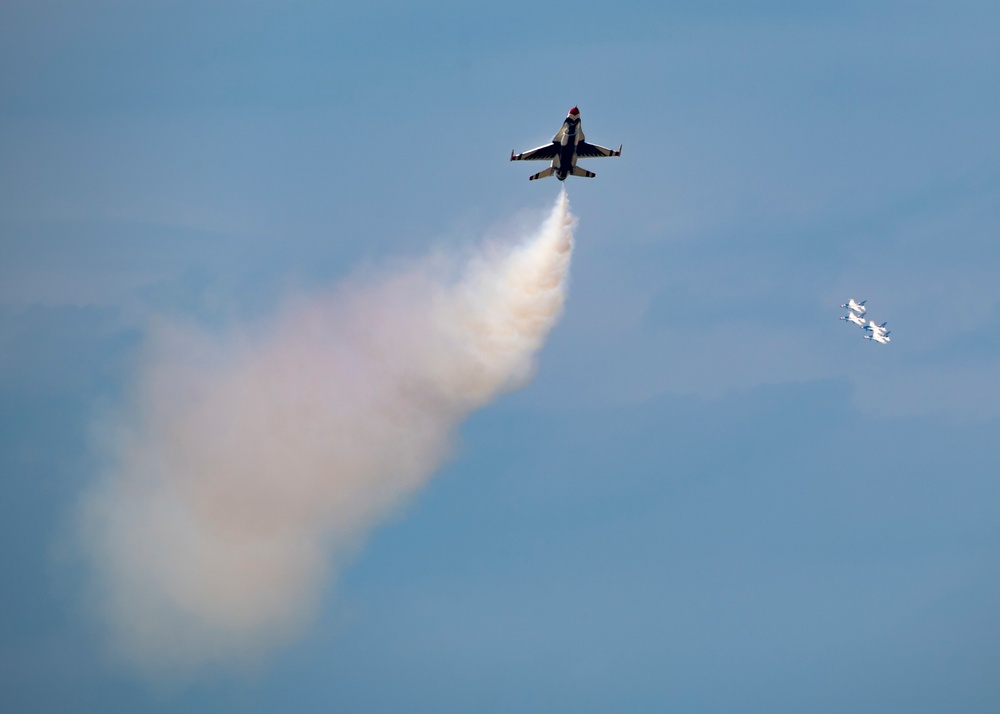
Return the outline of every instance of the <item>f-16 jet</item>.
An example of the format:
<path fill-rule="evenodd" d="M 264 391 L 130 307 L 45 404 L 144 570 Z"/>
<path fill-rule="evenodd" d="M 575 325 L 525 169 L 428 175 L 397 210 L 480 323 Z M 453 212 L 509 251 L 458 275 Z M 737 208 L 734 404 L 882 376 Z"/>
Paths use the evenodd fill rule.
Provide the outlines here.
<path fill-rule="evenodd" d="M 867 329 L 865 320 L 859 315 L 853 312 L 849 312 L 847 316 L 843 316 L 838 319 L 848 321 L 864 329 Z"/>
<path fill-rule="evenodd" d="M 887 344 L 892 340 L 887 336 L 891 333 L 887 332 L 874 332 L 870 335 L 865 335 L 864 339 L 873 341 L 877 342 L 881 344 Z"/>
<path fill-rule="evenodd" d="M 576 165 L 577 159 L 620 156 L 622 147 L 617 150 L 613 150 L 586 142 L 581 122 L 579 110 L 575 105 L 569 112 L 562 126 L 554 137 L 551 143 L 522 153 L 511 152 L 510 161 L 533 160 L 551 160 L 550 167 L 530 176 L 528 180 L 534 180 L 554 175 L 562 182 L 569 175 L 594 178 L 596 174 Z"/>
<path fill-rule="evenodd" d="M 859 303 L 852 298 L 845 304 L 841 305 L 841 307 L 850 309 L 859 314 L 862 314 L 866 312 L 866 308 L 865 306 L 866 300 Z"/>
<path fill-rule="evenodd" d="M 884 335 L 889 333 L 884 329 L 888 322 L 883 322 L 880 326 L 873 321 L 869 321 L 868 325 L 864 325 L 863 328 L 866 331 L 872 332 L 874 334 L 880 334 Z"/>

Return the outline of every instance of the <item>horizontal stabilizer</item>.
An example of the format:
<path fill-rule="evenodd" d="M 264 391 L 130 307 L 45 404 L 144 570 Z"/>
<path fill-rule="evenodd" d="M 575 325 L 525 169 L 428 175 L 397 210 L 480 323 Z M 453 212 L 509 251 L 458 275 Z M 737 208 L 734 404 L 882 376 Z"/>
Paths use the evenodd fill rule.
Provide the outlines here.
<path fill-rule="evenodd" d="M 578 166 L 573 166 L 572 171 L 573 176 L 583 177 L 587 177 L 591 178 L 596 176 L 596 174 Z"/>
<path fill-rule="evenodd" d="M 554 167 L 549 167 L 529 177 L 529 180 L 534 180 L 551 176 L 554 172 Z"/>

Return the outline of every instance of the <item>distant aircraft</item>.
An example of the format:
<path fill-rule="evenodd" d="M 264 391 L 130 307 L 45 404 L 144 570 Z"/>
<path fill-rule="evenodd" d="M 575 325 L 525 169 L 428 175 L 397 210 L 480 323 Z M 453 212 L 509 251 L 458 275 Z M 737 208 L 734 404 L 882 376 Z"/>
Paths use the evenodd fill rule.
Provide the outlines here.
<path fill-rule="evenodd" d="M 621 156 L 622 146 L 616 151 L 586 142 L 582 128 L 579 109 L 574 106 L 569 112 L 562 126 L 553 139 L 551 143 L 520 154 L 511 153 L 510 161 L 531 160 L 551 160 L 550 167 L 530 176 L 529 180 L 544 178 L 554 174 L 558 180 L 563 181 L 570 175 L 595 178 L 596 174 L 575 165 L 578 158 L 589 158 Z"/>
<path fill-rule="evenodd" d="M 869 321 L 868 325 L 864 325 L 863 328 L 866 331 L 872 332 L 874 334 L 880 334 L 884 335 L 889 333 L 884 329 L 888 322 L 883 322 L 880 326 L 873 321 Z"/>
<path fill-rule="evenodd" d="M 887 344 L 892 340 L 887 336 L 891 333 L 887 332 L 873 332 L 873 335 L 865 335 L 864 339 L 873 341 L 877 342 L 881 344 Z"/>
<path fill-rule="evenodd" d="M 867 329 L 865 321 L 861 316 L 853 312 L 847 313 L 849 314 L 838 319 L 845 320 L 857 325 L 863 329 Z"/>
<path fill-rule="evenodd" d="M 859 314 L 862 314 L 866 312 L 866 308 L 865 306 L 866 300 L 859 303 L 855 302 L 856 301 L 852 298 L 845 304 L 841 305 L 841 307 L 850 309 Z"/>

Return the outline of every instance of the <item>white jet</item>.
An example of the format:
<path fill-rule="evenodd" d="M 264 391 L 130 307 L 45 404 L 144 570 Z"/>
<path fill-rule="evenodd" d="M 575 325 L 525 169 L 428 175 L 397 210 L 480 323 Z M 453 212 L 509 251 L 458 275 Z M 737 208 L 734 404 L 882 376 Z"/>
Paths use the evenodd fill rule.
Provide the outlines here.
<path fill-rule="evenodd" d="M 560 181 L 564 181 L 568 176 L 593 177 L 597 175 L 577 165 L 577 158 L 617 157 L 621 155 L 621 144 L 618 151 L 585 142 L 579 110 L 575 105 L 569 112 L 561 127 L 550 143 L 523 153 L 511 152 L 510 161 L 533 160 L 551 160 L 550 167 L 530 176 L 528 180 L 535 180 L 554 175 Z"/>
<path fill-rule="evenodd" d="M 864 325 L 863 328 L 866 331 L 876 334 L 884 335 L 889 333 L 884 329 L 888 322 L 884 322 L 880 325 L 873 322 L 875 321 L 869 321 L 868 325 Z"/>
<path fill-rule="evenodd" d="M 866 311 L 865 303 L 867 302 L 866 300 L 859 302 L 861 303 L 856 302 L 852 297 L 846 304 L 842 304 L 841 307 L 849 309 L 859 314 L 864 314 Z"/>
<path fill-rule="evenodd" d="M 891 333 L 887 332 L 873 332 L 873 334 L 864 336 L 864 339 L 873 341 L 877 342 L 881 344 L 887 344 L 892 340 L 887 336 Z"/>
<path fill-rule="evenodd" d="M 865 321 L 861 316 L 853 312 L 849 312 L 847 316 L 843 316 L 838 319 L 850 322 L 864 329 L 867 329 Z"/>

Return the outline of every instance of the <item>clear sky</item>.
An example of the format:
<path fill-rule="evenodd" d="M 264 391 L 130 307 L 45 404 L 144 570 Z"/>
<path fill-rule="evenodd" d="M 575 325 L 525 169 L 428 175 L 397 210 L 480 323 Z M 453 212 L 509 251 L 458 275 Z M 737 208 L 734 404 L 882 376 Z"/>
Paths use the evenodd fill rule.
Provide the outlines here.
<path fill-rule="evenodd" d="M 0 707 L 9 711 L 684 712 L 997 712 L 1000 708 L 1000 146 L 1000 6 L 993 2 L 635 2 L 367 3 L 11 0 L 0 5 Z M 565 182 L 577 226 L 569 298 L 529 385 L 475 412 L 461 427 L 453 454 L 435 476 L 365 538 L 297 635 L 246 663 L 205 666 L 178 679 L 136 670 L 116 658 L 92 601 L 90 566 L 75 546 L 78 505 L 100 475 L 99 431 L 133 386 L 152 327 L 165 320 L 196 322 L 209 331 L 266 320 L 289 295 L 319 291 L 436 251 L 461 251 L 513 223 L 534 220 L 552 205 L 560 184 L 526 179 L 544 165 L 509 163 L 508 154 L 548 142 L 572 105 L 579 105 L 589 141 L 624 149 L 621 159 L 584 161 L 599 177 Z M 867 300 L 873 319 L 890 322 L 892 344 L 874 345 L 838 318 L 848 297 Z"/>

